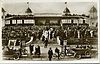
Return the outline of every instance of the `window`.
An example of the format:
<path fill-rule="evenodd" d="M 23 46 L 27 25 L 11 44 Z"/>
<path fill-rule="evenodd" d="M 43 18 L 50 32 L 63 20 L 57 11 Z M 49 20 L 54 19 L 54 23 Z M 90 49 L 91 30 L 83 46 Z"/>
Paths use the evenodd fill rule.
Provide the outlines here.
<path fill-rule="evenodd" d="M 12 24 L 16 24 L 16 20 L 12 20 Z"/>
<path fill-rule="evenodd" d="M 62 23 L 71 23 L 71 19 L 64 19 L 63 18 Z"/>
<path fill-rule="evenodd" d="M 5 24 L 10 24 L 10 20 L 7 20 Z"/>
<path fill-rule="evenodd" d="M 68 23 L 71 23 L 71 21 L 72 20 L 68 19 Z"/>
<path fill-rule="evenodd" d="M 73 23 L 78 23 L 78 20 L 76 19 L 75 18 Z"/>
<path fill-rule="evenodd" d="M 17 20 L 17 24 L 22 24 L 22 20 Z"/>
<path fill-rule="evenodd" d="M 24 23 L 29 24 L 34 24 L 36 22 L 33 20 L 24 20 Z"/>

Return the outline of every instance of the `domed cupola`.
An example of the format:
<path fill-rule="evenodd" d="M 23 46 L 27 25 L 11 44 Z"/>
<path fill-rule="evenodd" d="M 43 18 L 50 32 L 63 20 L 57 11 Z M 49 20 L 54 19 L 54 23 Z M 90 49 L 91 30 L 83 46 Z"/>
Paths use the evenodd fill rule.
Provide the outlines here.
<path fill-rule="evenodd" d="M 92 13 L 97 12 L 97 9 L 93 6 L 90 10 L 89 12 Z"/>
<path fill-rule="evenodd" d="M 28 7 L 26 11 L 24 12 L 27 13 L 32 13 L 32 10 Z"/>
<path fill-rule="evenodd" d="M 89 17 L 92 19 L 96 19 L 97 17 L 97 10 L 94 6 L 88 11 L 90 12 Z"/>
<path fill-rule="evenodd" d="M 66 7 L 64 11 L 63 12 L 63 13 L 68 14 L 70 13 L 70 10 Z"/>
<path fill-rule="evenodd" d="M 5 8 L 2 8 L 2 12 L 7 12 L 3 9 Z"/>

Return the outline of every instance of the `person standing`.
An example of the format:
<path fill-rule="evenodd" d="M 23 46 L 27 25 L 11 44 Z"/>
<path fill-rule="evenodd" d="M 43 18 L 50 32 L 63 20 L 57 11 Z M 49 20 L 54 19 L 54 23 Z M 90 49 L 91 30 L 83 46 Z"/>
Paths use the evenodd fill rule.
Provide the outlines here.
<path fill-rule="evenodd" d="M 19 41 L 20 45 L 20 48 L 22 48 L 22 43 L 23 42 Z"/>
<path fill-rule="evenodd" d="M 48 39 L 46 38 L 44 42 L 45 46 L 43 46 L 47 48 L 48 43 Z"/>
<path fill-rule="evenodd" d="M 45 39 L 45 36 L 43 34 L 42 36 L 42 41 L 46 40 Z"/>
<path fill-rule="evenodd" d="M 50 62 L 51 61 L 53 53 L 52 48 L 51 50 L 51 46 L 48 52 L 48 57 Z"/>
<path fill-rule="evenodd" d="M 58 35 L 57 38 L 57 42 L 60 46 L 60 39 Z"/>
<path fill-rule="evenodd" d="M 60 57 L 59 52 L 59 50 L 56 46 L 55 53 L 57 53 L 58 57 L 59 60 L 59 55 Z"/>
<path fill-rule="evenodd" d="M 60 38 L 60 45 L 63 46 L 64 44 L 64 39 L 62 37 L 58 37 Z"/>
<path fill-rule="evenodd" d="M 29 45 L 30 51 L 30 55 L 32 55 L 33 50 L 33 46 L 31 44 Z"/>
<path fill-rule="evenodd" d="M 93 30 L 90 31 L 91 39 L 93 36 Z"/>
<path fill-rule="evenodd" d="M 64 40 L 61 36 L 60 39 L 61 51 L 63 51 Z"/>
<path fill-rule="evenodd" d="M 76 29 L 75 28 L 74 34 L 74 38 L 77 38 L 78 34 Z"/>
<path fill-rule="evenodd" d="M 42 31 L 40 30 L 39 29 L 38 36 L 39 41 L 40 40 L 42 35 Z"/>
<path fill-rule="evenodd" d="M 40 51 L 40 46 L 38 44 L 37 47 L 38 45 L 37 52 L 38 57 L 40 57 L 41 52 Z"/>
<path fill-rule="evenodd" d="M 35 55 L 37 55 L 38 51 L 38 46 L 36 46 L 35 49 Z"/>
<path fill-rule="evenodd" d="M 50 34 L 50 39 L 52 39 L 53 35 L 52 37 L 53 31 L 51 31 Z"/>
<path fill-rule="evenodd" d="M 19 51 L 19 57 L 23 56 L 22 55 L 22 48 L 20 46 Z"/>

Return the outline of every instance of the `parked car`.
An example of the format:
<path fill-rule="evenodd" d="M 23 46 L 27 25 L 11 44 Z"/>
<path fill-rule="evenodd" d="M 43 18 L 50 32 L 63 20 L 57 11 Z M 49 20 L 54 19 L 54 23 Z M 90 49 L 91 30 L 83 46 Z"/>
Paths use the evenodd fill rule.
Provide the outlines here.
<path fill-rule="evenodd" d="M 75 55 L 74 56 L 75 58 L 80 59 L 84 57 L 84 58 L 88 57 L 92 58 L 90 57 L 93 57 L 93 54 L 94 56 L 97 51 L 95 49 L 95 51 L 91 49 L 86 49 L 78 48 L 74 48 L 71 50 L 75 51 Z"/>
<path fill-rule="evenodd" d="M 12 59 L 20 57 L 19 56 L 19 52 L 20 46 L 18 42 L 16 41 L 18 40 L 9 40 L 8 45 L 3 47 L 3 58 L 6 59 Z"/>

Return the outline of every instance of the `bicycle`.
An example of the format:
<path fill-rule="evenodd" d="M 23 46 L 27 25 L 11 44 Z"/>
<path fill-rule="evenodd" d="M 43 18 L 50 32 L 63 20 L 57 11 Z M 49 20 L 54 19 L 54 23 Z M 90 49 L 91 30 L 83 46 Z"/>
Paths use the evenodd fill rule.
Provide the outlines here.
<path fill-rule="evenodd" d="M 65 56 L 65 55 L 64 51 L 63 51 L 59 53 L 59 59 L 63 59 Z M 54 53 L 53 55 L 53 59 L 57 59 L 58 57 L 58 53 Z"/>

